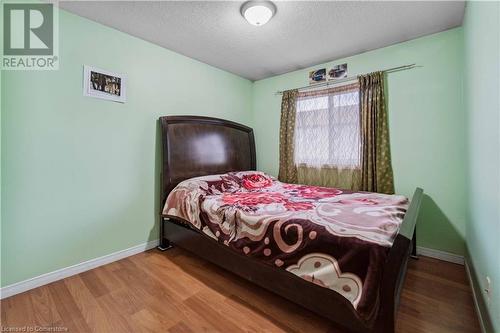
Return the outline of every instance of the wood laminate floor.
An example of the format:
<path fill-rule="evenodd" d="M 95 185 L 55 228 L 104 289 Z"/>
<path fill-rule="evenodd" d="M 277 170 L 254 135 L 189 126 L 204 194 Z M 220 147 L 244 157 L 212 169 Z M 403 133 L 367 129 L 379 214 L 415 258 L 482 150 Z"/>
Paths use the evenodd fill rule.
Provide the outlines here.
<path fill-rule="evenodd" d="M 3 331 L 10 327 L 56 327 L 72 332 L 167 332 L 171 333 L 192 332 L 319 332 L 338 333 L 342 332 L 326 320 L 273 294 L 251 284 L 178 248 L 164 252 L 153 250 L 124 259 L 6 299 L 1 301 L 1 323 Z M 419 333 L 479 332 L 470 289 L 463 266 L 421 257 L 418 261 L 410 260 L 397 320 L 397 332 Z"/>

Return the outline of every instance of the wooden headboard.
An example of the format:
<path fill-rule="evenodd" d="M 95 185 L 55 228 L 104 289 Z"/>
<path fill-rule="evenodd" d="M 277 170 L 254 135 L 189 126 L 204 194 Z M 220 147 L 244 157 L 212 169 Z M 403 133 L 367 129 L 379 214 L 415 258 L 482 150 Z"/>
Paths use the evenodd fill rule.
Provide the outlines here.
<path fill-rule="evenodd" d="M 232 171 L 255 170 L 256 166 L 255 146 L 253 130 L 249 127 L 231 121 L 215 118 L 196 116 L 165 116 L 160 118 L 162 133 L 162 151 L 161 200 L 160 210 L 162 209 L 166 199 L 171 190 L 180 182 L 187 179 L 199 176 L 224 173 Z"/>

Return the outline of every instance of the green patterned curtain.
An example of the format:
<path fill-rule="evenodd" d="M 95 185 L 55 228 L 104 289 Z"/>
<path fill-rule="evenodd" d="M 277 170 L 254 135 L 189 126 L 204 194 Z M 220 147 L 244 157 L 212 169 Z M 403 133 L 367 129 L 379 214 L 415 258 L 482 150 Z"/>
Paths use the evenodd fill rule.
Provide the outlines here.
<path fill-rule="evenodd" d="M 370 74 L 359 76 L 360 92 L 361 132 L 361 139 L 362 151 L 361 155 L 362 163 L 362 189 L 366 191 L 393 194 L 394 190 L 393 171 L 392 171 L 389 140 L 388 119 L 385 102 L 384 91 L 384 72 L 376 72 Z"/>
<path fill-rule="evenodd" d="M 297 183 L 297 168 L 294 162 L 294 135 L 296 115 L 296 101 L 298 93 L 298 90 L 284 91 L 282 97 L 280 131 L 280 149 L 279 172 L 278 179 L 283 182 L 290 183 Z"/>

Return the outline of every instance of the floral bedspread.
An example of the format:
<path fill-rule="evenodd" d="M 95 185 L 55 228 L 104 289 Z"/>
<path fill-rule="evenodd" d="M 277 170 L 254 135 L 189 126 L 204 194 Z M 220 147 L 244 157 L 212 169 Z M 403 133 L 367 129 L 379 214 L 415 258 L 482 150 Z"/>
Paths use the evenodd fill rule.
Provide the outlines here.
<path fill-rule="evenodd" d="M 261 172 L 247 171 L 193 178 L 182 182 L 168 195 L 163 214 L 179 217 L 187 221 L 202 232 L 238 252 L 287 271 L 318 285 L 334 290 L 348 299 L 361 315 L 367 319 L 376 314 L 379 290 L 383 264 L 408 207 L 408 199 L 402 196 L 363 192 L 354 192 L 331 188 L 289 184 L 283 183 Z"/>

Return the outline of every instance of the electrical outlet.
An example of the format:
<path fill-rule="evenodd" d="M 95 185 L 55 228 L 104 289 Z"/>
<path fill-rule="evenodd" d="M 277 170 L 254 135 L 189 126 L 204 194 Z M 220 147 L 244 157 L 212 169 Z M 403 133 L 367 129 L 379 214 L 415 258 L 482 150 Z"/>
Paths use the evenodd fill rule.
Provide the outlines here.
<path fill-rule="evenodd" d="M 489 305 L 490 301 L 492 293 L 491 278 L 488 276 L 486 276 L 486 283 L 485 292 L 487 297 L 487 301 Z"/>

